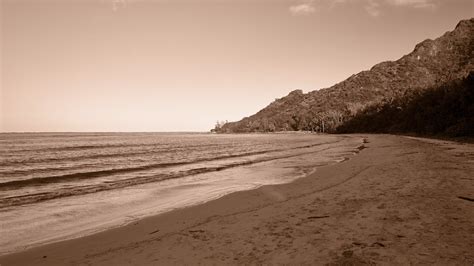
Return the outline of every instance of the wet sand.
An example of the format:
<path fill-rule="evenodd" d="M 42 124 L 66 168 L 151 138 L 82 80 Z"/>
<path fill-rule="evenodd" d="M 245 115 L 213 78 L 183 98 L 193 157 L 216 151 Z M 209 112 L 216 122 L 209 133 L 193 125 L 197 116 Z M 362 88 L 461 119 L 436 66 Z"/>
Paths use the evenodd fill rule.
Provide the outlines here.
<path fill-rule="evenodd" d="M 474 144 L 467 144 L 384 135 L 368 135 L 366 146 L 359 154 L 339 164 L 321 167 L 313 174 L 289 184 L 265 186 L 255 190 L 234 193 L 214 201 L 148 218 L 126 226 L 89 236 L 34 248 L 26 251 L 0 257 L 0 265 L 49 265 L 82 264 L 104 265 L 231 264 L 405 264 L 473 265 L 474 261 L 474 150 Z"/>

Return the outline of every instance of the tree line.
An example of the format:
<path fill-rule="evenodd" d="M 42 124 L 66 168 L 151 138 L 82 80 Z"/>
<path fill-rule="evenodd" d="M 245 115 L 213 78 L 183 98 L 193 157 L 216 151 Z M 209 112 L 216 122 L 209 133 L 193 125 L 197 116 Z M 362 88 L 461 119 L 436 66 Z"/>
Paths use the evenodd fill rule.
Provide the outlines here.
<path fill-rule="evenodd" d="M 244 118 L 240 123 L 217 122 L 215 127 L 212 131 L 220 133 L 276 132 L 281 131 L 308 131 L 320 133 L 409 133 L 426 135 L 473 136 L 474 114 L 474 72 L 471 72 L 466 78 L 423 90 L 407 88 L 394 93 L 378 102 L 348 102 L 321 110 L 314 106 L 301 106 L 299 99 L 287 100 L 286 104 L 294 106 L 290 111 L 283 112 L 277 107 L 256 118 Z"/>
<path fill-rule="evenodd" d="M 434 135 L 456 137 L 465 137 L 474 136 L 474 72 L 471 72 L 466 78 L 456 81 L 441 85 L 437 87 L 421 91 L 413 91 L 399 98 L 384 101 L 378 104 L 370 106 L 366 108 L 337 127 L 336 133 L 354 133 L 358 132 L 375 133 L 410 133 L 422 135 Z"/>

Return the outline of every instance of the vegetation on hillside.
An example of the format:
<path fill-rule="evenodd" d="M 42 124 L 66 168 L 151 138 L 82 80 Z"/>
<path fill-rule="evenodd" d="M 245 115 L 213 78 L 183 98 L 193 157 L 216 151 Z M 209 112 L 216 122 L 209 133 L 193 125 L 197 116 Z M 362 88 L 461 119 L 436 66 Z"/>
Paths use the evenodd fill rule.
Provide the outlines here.
<path fill-rule="evenodd" d="M 337 133 L 354 133 L 358 132 L 381 133 L 412 133 L 424 135 L 440 135 L 453 137 L 470 136 L 474 136 L 474 72 L 471 72 L 469 76 L 463 80 L 453 82 L 421 92 L 417 91 L 412 91 L 397 99 L 389 100 L 370 106 L 342 124 L 337 129 Z"/>
<path fill-rule="evenodd" d="M 455 81 L 464 79 L 474 68 L 474 19 L 460 21 L 455 29 L 434 40 L 426 40 L 418 44 L 412 52 L 396 61 L 384 62 L 376 65 L 367 71 L 363 71 L 329 88 L 313 91 L 305 94 L 300 90 L 292 91 L 289 95 L 275 101 L 257 113 L 240 121 L 220 124 L 215 128 L 215 132 L 228 133 L 290 131 L 304 130 L 316 132 L 336 132 L 344 124 L 362 111 L 366 112 L 374 106 L 380 106 L 387 102 L 393 102 L 405 97 L 416 97 L 413 95 L 421 95 L 440 84 L 448 84 Z"/>

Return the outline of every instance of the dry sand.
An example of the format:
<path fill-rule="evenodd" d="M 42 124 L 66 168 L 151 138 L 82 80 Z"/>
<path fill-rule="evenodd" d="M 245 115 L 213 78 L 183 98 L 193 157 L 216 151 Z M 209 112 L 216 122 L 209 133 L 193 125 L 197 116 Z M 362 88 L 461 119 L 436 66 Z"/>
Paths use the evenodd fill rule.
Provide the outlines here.
<path fill-rule="evenodd" d="M 139 265 L 196 264 L 344 264 L 411 264 L 474 265 L 474 145 L 382 135 L 368 135 L 366 147 L 357 155 L 341 163 L 320 168 L 314 174 L 285 185 L 266 186 L 256 190 L 234 193 L 208 203 L 148 218 L 129 225 L 83 238 L 56 243 L 1 257 L 0 265 L 40 265 L 73 264 L 114 265 L 130 264 Z"/>

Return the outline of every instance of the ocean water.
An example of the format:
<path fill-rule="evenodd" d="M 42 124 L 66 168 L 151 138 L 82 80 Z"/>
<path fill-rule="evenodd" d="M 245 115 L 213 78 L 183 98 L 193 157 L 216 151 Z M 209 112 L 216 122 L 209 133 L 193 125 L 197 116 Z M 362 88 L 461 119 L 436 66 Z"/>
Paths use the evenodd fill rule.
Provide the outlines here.
<path fill-rule="evenodd" d="M 19 133 L 15 134 L 0 134 L 0 254 L 17 251 L 34 246 L 70 238 L 78 237 L 125 224 L 147 216 L 154 215 L 174 209 L 201 203 L 236 191 L 253 189 L 263 185 L 285 183 L 310 173 L 320 166 L 338 162 L 351 155 L 363 141 L 356 137 L 307 134 L 254 134 L 222 135 L 197 133 Z"/>

